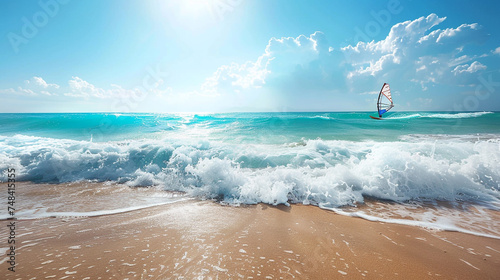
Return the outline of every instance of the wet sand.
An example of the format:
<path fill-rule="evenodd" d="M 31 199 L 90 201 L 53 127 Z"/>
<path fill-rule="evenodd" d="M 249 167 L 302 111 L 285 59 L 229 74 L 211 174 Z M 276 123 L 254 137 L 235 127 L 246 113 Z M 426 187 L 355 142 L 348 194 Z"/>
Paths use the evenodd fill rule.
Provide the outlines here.
<path fill-rule="evenodd" d="M 232 279 L 336 279 L 340 278 L 357 279 L 440 279 L 497 279 L 500 274 L 500 240 L 454 232 L 432 231 L 416 227 L 367 221 L 362 219 L 343 216 L 313 206 L 297 205 L 276 207 L 265 205 L 234 207 L 208 201 L 189 200 L 122 213 L 90 217 L 58 217 L 16 221 L 16 273 L 7 271 L 8 265 L 3 258 L 0 266 L 2 279 Z M 7 247 L 6 237 L 8 221 L 2 219 L 0 233 L 4 241 L 0 247 Z"/>

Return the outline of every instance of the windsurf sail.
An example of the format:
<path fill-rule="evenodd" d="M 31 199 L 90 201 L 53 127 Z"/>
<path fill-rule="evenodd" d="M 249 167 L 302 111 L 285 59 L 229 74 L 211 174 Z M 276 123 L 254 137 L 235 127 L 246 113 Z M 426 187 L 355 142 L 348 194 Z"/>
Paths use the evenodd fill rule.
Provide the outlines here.
<path fill-rule="evenodd" d="M 379 116 L 380 118 L 385 113 L 389 111 L 390 109 L 394 107 L 389 84 L 385 83 L 384 84 L 379 94 L 377 104 L 377 108 Z"/>

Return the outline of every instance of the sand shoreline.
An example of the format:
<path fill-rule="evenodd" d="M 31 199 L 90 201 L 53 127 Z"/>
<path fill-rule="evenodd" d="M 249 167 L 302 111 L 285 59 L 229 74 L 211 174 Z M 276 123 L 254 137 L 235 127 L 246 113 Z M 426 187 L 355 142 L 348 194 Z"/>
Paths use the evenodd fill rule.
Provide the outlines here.
<path fill-rule="evenodd" d="M 68 218 L 48 218 L 17 221 L 17 260 L 16 273 L 9 272 L 7 263 L 0 264 L 0 268 L 8 279 L 171 279 L 179 278 L 260 279 L 334 279 L 344 277 L 352 279 L 402 278 L 419 279 L 493 279 L 500 274 L 500 240 L 470 235 L 457 232 L 431 231 L 416 227 L 367 221 L 359 218 L 346 217 L 313 206 L 297 205 L 276 207 L 265 205 L 235 207 L 222 205 L 208 201 L 189 200 L 122 213 L 92 217 Z M 6 226 L 1 226 L 0 235 L 7 236 Z"/>

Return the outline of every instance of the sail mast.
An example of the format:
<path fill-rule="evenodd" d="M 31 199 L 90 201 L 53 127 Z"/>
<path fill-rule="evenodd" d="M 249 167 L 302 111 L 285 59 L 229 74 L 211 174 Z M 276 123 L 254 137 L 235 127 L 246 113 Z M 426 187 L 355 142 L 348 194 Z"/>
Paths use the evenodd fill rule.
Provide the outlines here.
<path fill-rule="evenodd" d="M 380 110 L 381 101 L 380 101 L 382 94 L 382 92 L 386 84 L 387 83 L 384 83 L 379 93 L 378 99 L 377 102 L 377 110 L 379 117 L 382 117 L 382 114 L 380 113 L 381 109 Z"/>
<path fill-rule="evenodd" d="M 389 84 L 385 83 L 384 83 L 378 97 L 377 104 L 377 109 L 379 117 L 381 118 L 383 114 L 387 112 L 392 108 L 394 107 L 392 99 L 392 97 Z"/>

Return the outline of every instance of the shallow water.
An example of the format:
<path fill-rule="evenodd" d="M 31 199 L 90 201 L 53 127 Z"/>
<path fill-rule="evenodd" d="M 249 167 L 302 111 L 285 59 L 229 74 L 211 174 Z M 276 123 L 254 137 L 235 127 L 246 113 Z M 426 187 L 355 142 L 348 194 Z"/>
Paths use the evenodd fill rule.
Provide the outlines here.
<path fill-rule="evenodd" d="M 8 168 L 16 169 L 16 180 L 35 182 L 40 189 L 55 184 L 95 181 L 111 183 L 105 188 L 121 188 L 114 183 L 120 183 L 130 187 L 153 186 L 157 189 L 182 192 L 191 197 L 214 199 L 233 204 L 253 204 L 262 202 L 272 204 L 304 203 L 337 210 L 345 206 L 362 205 L 369 198 L 381 203 L 370 211 L 351 208 L 366 219 L 393 219 L 394 207 L 378 207 L 393 202 L 412 213 L 414 204 L 423 208 L 422 215 L 414 215 L 413 220 L 447 229 L 469 230 L 494 216 L 484 215 L 484 211 L 499 211 L 500 204 L 500 113 L 488 112 L 457 113 L 435 112 L 394 112 L 381 121 L 371 120 L 368 113 L 254 113 L 165 115 L 155 114 L 1 114 L 0 141 L 0 181 L 6 182 Z M 148 196 L 142 200 L 132 199 L 131 204 L 123 209 L 157 204 L 156 198 Z M 496 225 L 491 228 L 485 227 L 476 231 L 486 234 L 500 236 Z M 41 210 L 33 203 L 22 211 L 52 212 L 48 209 Z M 455 213 L 457 209 L 468 214 L 467 222 L 457 223 L 462 219 Z M 454 207 L 434 208 L 435 203 L 447 203 Z M 110 206 L 104 211 L 123 208 Z"/>

